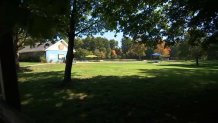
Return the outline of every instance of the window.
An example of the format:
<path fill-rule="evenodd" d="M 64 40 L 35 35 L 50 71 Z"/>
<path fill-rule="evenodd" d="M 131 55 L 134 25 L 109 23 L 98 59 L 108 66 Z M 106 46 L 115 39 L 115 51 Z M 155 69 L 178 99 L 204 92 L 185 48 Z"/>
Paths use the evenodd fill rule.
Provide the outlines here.
<path fill-rule="evenodd" d="M 65 57 L 65 55 L 63 54 L 58 54 L 58 59 L 64 59 Z"/>

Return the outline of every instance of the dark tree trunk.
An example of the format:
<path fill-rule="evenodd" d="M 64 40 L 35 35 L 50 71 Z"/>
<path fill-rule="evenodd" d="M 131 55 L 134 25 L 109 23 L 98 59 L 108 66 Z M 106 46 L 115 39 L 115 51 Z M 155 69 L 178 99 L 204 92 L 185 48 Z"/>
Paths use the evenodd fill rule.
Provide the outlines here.
<path fill-rule="evenodd" d="M 64 77 L 64 81 L 63 79 L 64 83 L 72 81 L 71 80 L 71 72 L 74 55 L 73 53 L 74 43 L 75 35 L 68 34 L 71 36 L 69 36 L 68 49 L 66 57 L 66 63 Z"/>
<path fill-rule="evenodd" d="M 1 17 L 5 17 L 0 19 L 0 81 L 2 90 L 3 99 L 9 106 L 18 110 L 20 110 L 21 107 L 20 102 L 19 92 L 18 85 L 16 68 L 15 61 L 15 55 L 13 37 L 13 31 L 16 20 L 19 15 L 17 14 L 19 6 L 20 1 L 18 0 L 14 0 L 13 2 L 8 0 L 1 0 L 0 4 L 1 12 Z"/>
<path fill-rule="evenodd" d="M 139 56 L 139 60 L 141 60 L 141 56 Z"/>
<path fill-rule="evenodd" d="M 18 86 L 16 69 L 15 58 L 15 54 L 13 40 L 13 35 L 12 31 L 7 31 L 9 32 L 6 32 L 0 36 L 0 61 L 2 78 L 0 79 L 2 88 L 3 88 L 3 97 L 6 103 L 10 106 L 16 109 L 20 110 L 20 102 Z"/>
<path fill-rule="evenodd" d="M 76 21 L 77 17 L 76 19 L 77 14 L 76 5 L 76 0 L 74 0 L 73 5 L 73 10 L 71 11 L 70 20 L 70 28 L 68 34 L 69 41 L 68 44 L 68 49 L 66 57 L 66 63 L 64 77 L 63 84 L 65 84 L 71 81 L 71 73 L 72 65 L 74 57 L 73 48 L 74 50 L 74 44 L 75 36 L 76 26 L 75 28 L 76 24 Z"/>
<path fill-rule="evenodd" d="M 196 66 L 199 66 L 199 57 L 197 55 L 196 60 Z"/>
<path fill-rule="evenodd" d="M 19 61 L 19 57 L 18 52 L 19 48 L 18 44 L 19 40 L 18 36 L 18 32 L 15 32 L 14 35 L 14 42 L 15 56 L 16 67 L 17 71 L 18 71 L 20 67 Z"/>

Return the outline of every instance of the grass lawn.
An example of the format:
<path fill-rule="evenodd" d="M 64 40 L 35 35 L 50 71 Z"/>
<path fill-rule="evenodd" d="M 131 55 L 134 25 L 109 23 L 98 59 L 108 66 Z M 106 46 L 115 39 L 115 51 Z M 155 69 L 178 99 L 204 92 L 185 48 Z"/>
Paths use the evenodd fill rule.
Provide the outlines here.
<path fill-rule="evenodd" d="M 44 64 L 43 63 L 35 62 L 20 62 L 20 66 L 23 67 L 32 66 L 40 64 Z"/>
<path fill-rule="evenodd" d="M 80 63 L 73 65 L 73 74 L 72 72 L 73 81 L 65 87 L 61 87 L 59 86 L 63 77 L 64 64 L 47 64 L 31 66 L 23 65 L 23 69 L 19 74 L 19 79 L 23 113 L 35 120 L 36 123 L 218 123 L 218 116 L 218 62 L 206 62 L 199 67 L 195 67 L 193 62 L 163 62 L 159 64 L 146 63 L 142 62 L 134 63 Z"/>

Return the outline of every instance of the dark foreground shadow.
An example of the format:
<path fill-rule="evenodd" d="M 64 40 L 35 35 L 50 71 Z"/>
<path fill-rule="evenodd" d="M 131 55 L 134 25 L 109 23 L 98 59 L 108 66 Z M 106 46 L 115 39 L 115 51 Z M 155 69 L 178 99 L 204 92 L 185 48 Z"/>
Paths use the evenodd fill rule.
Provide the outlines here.
<path fill-rule="evenodd" d="M 137 76 L 97 76 L 92 78 L 82 79 L 78 79 L 74 78 L 72 83 L 63 88 L 58 88 L 62 78 L 63 72 L 59 71 L 35 73 L 27 73 L 19 75 L 27 79 L 20 83 L 20 87 L 22 98 L 22 105 L 23 112 L 30 116 L 31 118 L 35 119 L 37 123 L 207 123 L 213 123 L 218 122 L 217 113 L 218 115 L 218 82 L 217 71 L 209 70 L 199 70 L 195 69 L 189 70 L 173 69 L 151 70 L 141 69 L 140 71 L 146 75 L 145 77 Z"/>

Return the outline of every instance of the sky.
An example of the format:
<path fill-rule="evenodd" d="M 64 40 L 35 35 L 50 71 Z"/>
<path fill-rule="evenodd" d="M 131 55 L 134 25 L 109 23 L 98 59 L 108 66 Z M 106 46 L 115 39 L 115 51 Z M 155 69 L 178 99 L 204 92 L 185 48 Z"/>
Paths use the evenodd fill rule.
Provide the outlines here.
<path fill-rule="evenodd" d="M 93 36 L 98 37 L 102 37 L 106 38 L 110 40 L 113 39 L 117 41 L 118 41 L 118 46 L 121 47 L 121 40 L 123 37 L 123 33 L 121 32 L 122 33 L 117 33 L 116 36 L 117 34 L 116 38 L 114 35 L 115 35 L 115 32 L 107 32 L 105 33 L 103 34 L 105 35 L 102 35 L 98 34 Z"/>
<path fill-rule="evenodd" d="M 113 32 L 106 32 L 102 35 L 100 34 L 92 35 L 95 37 L 103 37 L 108 39 L 109 40 L 113 39 L 117 41 L 118 41 L 118 46 L 121 47 L 121 40 L 123 37 L 123 33 L 122 32 L 116 34 L 117 33 Z M 61 40 L 59 39 L 61 38 L 57 37 L 58 40 Z M 85 36 L 81 37 L 83 38 L 87 37 Z M 115 33 L 116 35 L 116 36 L 115 38 Z"/>

